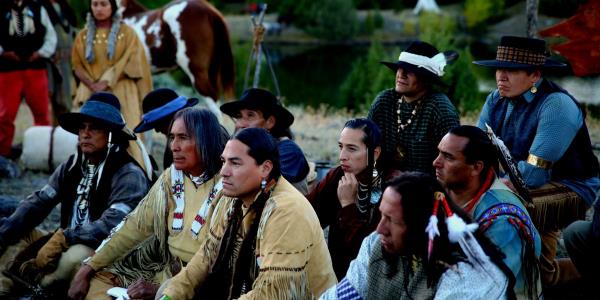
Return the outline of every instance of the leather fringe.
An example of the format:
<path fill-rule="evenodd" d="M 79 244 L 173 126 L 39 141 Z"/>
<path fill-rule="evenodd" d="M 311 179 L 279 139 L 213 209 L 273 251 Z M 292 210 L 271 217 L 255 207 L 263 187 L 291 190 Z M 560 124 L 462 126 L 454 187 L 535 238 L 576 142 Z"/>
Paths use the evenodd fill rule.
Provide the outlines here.
<path fill-rule="evenodd" d="M 539 231 L 544 231 L 562 229 L 575 221 L 583 219 L 588 208 L 587 204 L 574 192 L 562 184 L 552 182 L 545 185 L 540 189 L 530 190 L 530 194 L 533 201 L 533 205 L 527 205 L 527 208 L 534 224 Z"/>

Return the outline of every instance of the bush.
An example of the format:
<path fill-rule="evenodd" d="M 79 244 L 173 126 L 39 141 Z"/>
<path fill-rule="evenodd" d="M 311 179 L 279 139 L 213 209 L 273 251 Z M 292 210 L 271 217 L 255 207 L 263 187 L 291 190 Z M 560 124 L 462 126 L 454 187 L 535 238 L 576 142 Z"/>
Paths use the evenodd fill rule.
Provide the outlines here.
<path fill-rule="evenodd" d="M 358 29 L 358 22 L 353 1 L 345 0 L 269 0 L 265 1 L 278 12 L 280 16 L 284 16 L 306 32 L 316 37 L 328 40 L 334 40 L 338 41 L 352 38 L 356 33 Z"/>
<path fill-rule="evenodd" d="M 419 18 L 420 33 L 419 38 L 424 41 L 429 42 L 441 51 L 453 50 L 458 52 L 459 56 L 457 60 L 446 66 L 443 81 L 449 84 L 446 93 L 453 103 L 462 114 L 472 111 L 479 111 L 485 99 L 479 93 L 477 79 L 472 69 L 472 56 L 468 47 L 459 44 L 455 37 L 458 33 L 458 26 L 456 21 L 450 16 L 430 13 L 424 13 Z"/>
<path fill-rule="evenodd" d="M 328 40 L 344 40 L 352 38 L 356 34 L 358 27 L 358 23 L 355 9 L 352 2 L 347 0 L 324 0 L 322 1 L 309 1 L 305 10 L 301 11 L 298 19 L 300 27 L 310 34 L 316 37 Z"/>
<path fill-rule="evenodd" d="M 384 21 L 383 17 L 378 9 L 374 10 L 370 10 L 368 11 L 364 21 L 363 24 L 361 32 L 362 34 L 371 35 L 374 31 L 383 27 Z"/>
<path fill-rule="evenodd" d="M 463 49 L 458 51 L 460 57 L 452 64 L 446 67 L 446 72 L 447 82 L 450 83 L 450 87 L 448 91 L 450 98 L 462 114 L 480 111 L 485 101 L 485 95 L 480 94 L 478 88 L 477 78 L 472 70 L 473 66 L 472 62 L 473 58 L 468 48 Z"/>
<path fill-rule="evenodd" d="M 504 8 L 504 0 L 466 0 L 464 13 L 467 27 L 472 29 L 478 27 L 490 18 L 498 14 L 497 12 L 502 12 Z"/>
<path fill-rule="evenodd" d="M 392 72 L 387 68 L 379 63 L 379 62 L 389 56 L 385 52 L 380 41 L 373 41 L 365 58 L 358 59 L 353 65 L 352 70 L 346 78 L 340 88 L 340 95 L 338 102 L 338 107 L 346 107 L 350 110 L 356 110 L 367 111 L 378 93 L 382 90 L 391 87 L 394 76 Z"/>

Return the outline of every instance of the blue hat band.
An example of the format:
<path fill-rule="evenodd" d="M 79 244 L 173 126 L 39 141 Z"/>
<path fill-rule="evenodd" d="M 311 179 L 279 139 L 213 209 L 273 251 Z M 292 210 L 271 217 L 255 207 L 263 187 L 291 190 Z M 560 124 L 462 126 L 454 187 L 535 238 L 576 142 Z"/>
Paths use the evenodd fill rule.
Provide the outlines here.
<path fill-rule="evenodd" d="M 143 120 L 151 122 L 162 119 L 167 116 L 176 112 L 187 104 L 187 98 L 183 96 L 180 96 L 162 106 L 152 110 L 147 113 L 143 115 Z"/>
<path fill-rule="evenodd" d="M 113 106 L 104 102 L 89 100 L 81 107 L 80 114 L 88 116 L 105 121 L 121 128 L 125 126 L 125 123 L 119 111 Z"/>

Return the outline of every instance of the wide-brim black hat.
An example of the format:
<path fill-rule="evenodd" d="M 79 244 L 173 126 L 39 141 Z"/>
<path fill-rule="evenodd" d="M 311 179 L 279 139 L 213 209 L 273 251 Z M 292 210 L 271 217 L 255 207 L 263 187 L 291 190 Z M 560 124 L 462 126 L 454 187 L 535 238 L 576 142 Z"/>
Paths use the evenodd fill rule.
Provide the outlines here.
<path fill-rule="evenodd" d="M 258 110 L 267 114 L 275 116 L 277 125 L 282 128 L 287 128 L 291 126 L 294 121 L 294 115 L 282 106 L 279 100 L 270 92 L 262 89 L 254 88 L 249 89 L 245 90 L 239 100 L 232 102 L 226 103 L 220 106 L 220 110 L 231 117 L 235 117 L 239 112 L 240 110 L 245 109 Z"/>
<path fill-rule="evenodd" d="M 386 66 L 390 69 L 395 72 L 400 68 L 419 75 L 426 81 L 435 84 L 446 86 L 446 85 L 441 78 L 444 72 L 443 70 L 446 64 L 446 56 L 436 48 L 430 44 L 422 41 L 417 40 L 412 42 L 399 56 L 398 61 L 392 62 L 381 61 L 380 63 Z"/>
<path fill-rule="evenodd" d="M 110 93 L 103 92 L 99 92 L 91 95 L 81 108 L 79 112 L 71 112 L 60 115 L 58 119 L 60 126 L 67 131 L 77 135 L 79 134 L 79 129 L 83 122 L 90 121 L 99 123 L 101 127 L 126 140 L 135 140 L 136 138 L 132 131 L 125 126 L 125 122 L 120 112 L 120 104 L 117 97 Z"/>
<path fill-rule="evenodd" d="M 546 42 L 540 39 L 510 36 L 503 36 L 498 47 L 495 60 L 483 60 L 473 61 L 473 64 L 489 68 L 502 69 L 544 69 L 561 68 L 566 66 L 566 64 L 549 59 L 546 54 Z"/>
<path fill-rule="evenodd" d="M 144 114 L 140 123 L 134 128 L 134 132 L 139 133 L 150 130 L 156 127 L 156 125 L 162 121 L 167 119 L 172 116 L 178 111 L 185 108 L 195 106 L 200 100 L 196 98 L 187 98 L 183 96 L 178 96 L 176 92 L 167 88 L 160 88 L 149 93 L 144 97 L 142 106 L 143 108 Z"/>

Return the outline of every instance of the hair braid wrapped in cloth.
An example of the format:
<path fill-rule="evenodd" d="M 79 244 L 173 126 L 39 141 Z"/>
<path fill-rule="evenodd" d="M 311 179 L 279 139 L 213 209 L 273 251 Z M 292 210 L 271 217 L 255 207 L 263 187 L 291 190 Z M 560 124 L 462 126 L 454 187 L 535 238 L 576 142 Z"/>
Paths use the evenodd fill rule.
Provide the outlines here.
<path fill-rule="evenodd" d="M 448 230 L 448 239 L 454 243 L 458 243 L 468 260 L 468 264 L 472 267 L 462 270 L 467 274 L 461 274 L 461 271 L 455 273 L 450 269 L 444 273 L 445 279 L 440 281 L 440 286 L 436 294 L 435 299 L 452 299 L 466 295 L 462 292 L 457 293 L 456 289 L 462 289 L 461 284 L 454 282 L 456 280 L 463 283 L 470 274 L 479 277 L 490 283 L 492 287 L 484 284 L 490 290 L 486 291 L 496 295 L 498 291 L 506 289 L 507 283 L 503 273 L 498 268 L 494 268 L 495 265 L 490 258 L 485 252 L 473 234 L 479 227 L 477 223 L 468 224 L 460 217 L 451 211 L 444 194 L 440 192 L 435 192 L 434 217 L 441 202 L 446 214 L 446 222 Z M 427 230 L 430 237 L 430 246 L 434 242 L 431 236 L 435 237 L 437 228 L 437 218 L 431 218 Z"/>

